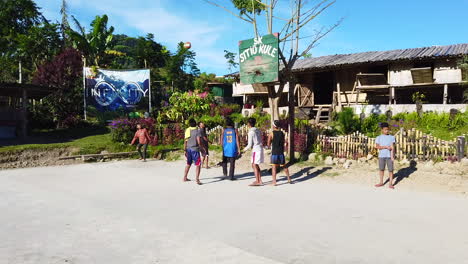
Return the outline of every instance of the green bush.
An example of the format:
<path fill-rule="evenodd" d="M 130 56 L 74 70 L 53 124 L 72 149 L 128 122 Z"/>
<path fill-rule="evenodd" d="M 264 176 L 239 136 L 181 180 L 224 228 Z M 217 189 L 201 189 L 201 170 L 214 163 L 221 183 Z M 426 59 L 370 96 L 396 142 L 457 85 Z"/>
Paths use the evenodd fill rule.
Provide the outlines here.
<path fill-rule="evenodd" d="M 344 107 L 342 111 L 336 114 L 336 120 L 334 125 L 336 130 L 342 134 L 348 134 L 360 130 L 360 125 L 359 118 L 354 113 L 353 109 L 348 107 Z"/>
<path fill-rule="evenodd" d="M 207 128 L 213 128 L 219 125 L 224 127 L 225 119 L 223 116 L 219 115 L 212 116 L 208 115 L 204 115 L 202 116 L 195 121 L 203 122 Z"/>
<path fill-rule="evenodd" d="M 367 135 L 367 136 L 374 137 L 380 134 L 380 123 L 385 122 L 386 122 L 387 118 L 386 115 L 371 114 L 371 115 L 367 117 L 362 121 L 361 126 L 361 132 Z"/>

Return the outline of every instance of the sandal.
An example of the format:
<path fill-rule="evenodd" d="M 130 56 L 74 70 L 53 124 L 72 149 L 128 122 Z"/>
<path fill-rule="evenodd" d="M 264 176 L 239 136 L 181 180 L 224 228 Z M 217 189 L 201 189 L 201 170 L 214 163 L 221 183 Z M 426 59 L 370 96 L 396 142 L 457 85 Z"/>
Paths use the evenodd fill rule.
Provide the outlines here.
<path fill-rule="evenodd" d="M 202 185 L 201 181 L 197 180 L 199 181 L 196 181 L 197 185 Z"/>
<path fill-rule="evenodd" d="M 257 187 L 262 186 L 262 184 L 258 183 L 252 183 L 248 186 Z"/>

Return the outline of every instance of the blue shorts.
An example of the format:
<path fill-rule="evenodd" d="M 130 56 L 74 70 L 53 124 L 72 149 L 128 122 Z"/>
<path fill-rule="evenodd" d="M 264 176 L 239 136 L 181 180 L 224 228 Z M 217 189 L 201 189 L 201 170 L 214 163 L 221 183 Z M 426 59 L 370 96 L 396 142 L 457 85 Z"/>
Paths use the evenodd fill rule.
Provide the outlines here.
<path fill-rule="evenodd" d="M 271 165 L 278 165 L 283 166 L 287 163 L 286 162 L 284 154 L 279 154 L 281 155 L 271 155 Z"/>
<path fill-rule="evenodd" d="M 190 149 L 187 149 L 186 152 L 187 165 L 192 165 L 192 163 L 195 163 L 195 166 L 200 166 L 201 164 L 200 153 L 199 151 L 195 151 Z"/>

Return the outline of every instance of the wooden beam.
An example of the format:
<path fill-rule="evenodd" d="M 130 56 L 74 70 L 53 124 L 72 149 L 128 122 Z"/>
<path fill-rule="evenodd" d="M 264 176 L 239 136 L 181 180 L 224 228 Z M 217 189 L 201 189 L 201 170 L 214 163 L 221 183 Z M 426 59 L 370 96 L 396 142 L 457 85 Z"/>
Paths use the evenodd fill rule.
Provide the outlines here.
<path fill-rule="evenodd" d="M 341 99 L 341 93 L 340 82 L 338 81 L 337 80 L 336 87 L 338 95 L 338 106 L 341 111 L 342 104 Z"/>

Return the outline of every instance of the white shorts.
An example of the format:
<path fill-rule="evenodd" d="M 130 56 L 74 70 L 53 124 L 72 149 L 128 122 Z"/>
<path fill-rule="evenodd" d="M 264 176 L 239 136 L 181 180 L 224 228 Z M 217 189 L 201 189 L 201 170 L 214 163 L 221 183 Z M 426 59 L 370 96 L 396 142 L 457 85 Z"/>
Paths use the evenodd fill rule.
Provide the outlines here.
<path fill-rule="evenodd" d="M 252 155 L 251 162 L 253 164 L 260 164 L 264 162 L 264 153 L 263 149 L 259 150 L 252 151 Z"/>

